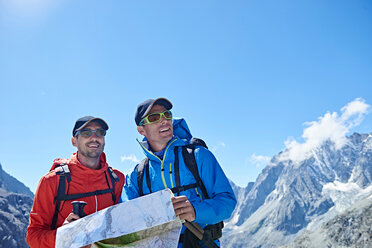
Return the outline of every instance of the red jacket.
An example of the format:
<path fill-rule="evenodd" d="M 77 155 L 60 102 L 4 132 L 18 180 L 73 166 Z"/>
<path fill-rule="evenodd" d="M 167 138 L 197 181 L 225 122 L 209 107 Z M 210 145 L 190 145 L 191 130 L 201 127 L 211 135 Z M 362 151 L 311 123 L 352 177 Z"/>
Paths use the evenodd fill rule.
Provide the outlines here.
<path fill-rule="evenodd" d="M 33 206 L 30 215 L 30 222 L 27 231 L 27 241 L 30 247 L 55 247 L 56 230 L 52 230 L 51 226 L 56 204 L 53 199 L 56 197 L 59 183 L 59 175 L 56 175 L 56 171 L 60 171 L 60 167 L 55 168 L 57 164 L 67 163 L 71 174 L 71 180 L 65 187 L 66 194 L 76 194 L 108 189 L 108 182 L 111 188 L 113 186 L 107 170 L 108 166 L 106 162 L 106 158 L 104 153 L 101 154 L 100 160 L 101 168 L 97 170 L 90 169 L 82 165 L 77 158 L 77 153 L 74 153 L 70 159 L 56 159 L 49 173 L 41 178 L 37 189 L 35 195 Z M 114 169 L 115 174 L 119 177 L 120 181 L 115 183 L 115 189 L 116 201 L 114 204 L 111 193 L 107 193 L 102 195 L 86 197 L 77 200 L 88 202 L 83 211 L 88 215 L 117 203 L 121 195 L 124 182 L 124 174 L 119 171 Z M 61 226 L 66 218 L 72 211 L 71 201 L 62 201 L 57 221 L 57 227 Z"/>

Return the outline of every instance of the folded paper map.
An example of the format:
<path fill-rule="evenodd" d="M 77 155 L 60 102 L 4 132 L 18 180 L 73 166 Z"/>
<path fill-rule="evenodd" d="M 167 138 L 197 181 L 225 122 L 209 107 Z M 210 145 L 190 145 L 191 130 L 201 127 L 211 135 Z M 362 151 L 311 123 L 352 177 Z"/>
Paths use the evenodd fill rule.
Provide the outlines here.
<path fill-rule="evenodd" d="M 141 248 L 150 247 L 154 248 L 159 247 L 173 248 L 177 247 L 180 233 L 182 225 L 180 220 L 175 215 L 171 199 L 173 195 L 169 189 L 165 189 L 142 197 L 112 206 L 90 215 L 58 228 L 57 230 L 56 243 L 56 248 L 69 247 L 80 247 L 85 246 L 98 248 L 115 247 L 134 247 Z"/>

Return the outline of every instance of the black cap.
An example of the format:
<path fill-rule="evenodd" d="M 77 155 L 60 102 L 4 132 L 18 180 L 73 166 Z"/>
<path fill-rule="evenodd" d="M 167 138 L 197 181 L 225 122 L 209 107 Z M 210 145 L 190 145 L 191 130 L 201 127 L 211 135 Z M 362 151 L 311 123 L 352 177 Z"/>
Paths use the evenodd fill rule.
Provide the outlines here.
<path fill-rule="evenodd" d="M 164 98 L 159 98 L 155 99 L 149 99 L 145 101 L 138 105 L 135 115 L 135 122 L 137 126 L 138 126 L 142 119 L 143 118 L 147 115 L 151 108 L 155 105 L 159 105 L 163 106 L 168 110 L 172 109 L 172 104 L 168 99 Z"/>
<path fill-rule="evenodd" d="M 103 129 L 108 130 L 109 128 L 107 124 L 103 119 L 91 116 L 85 116 L 80 118 L 79 118 L 76 122 L 72 133 L 74 137 L 76 133 L 76 132 L 82 129 L 87 126 L 90 122 L 95 121 L 99 123 L 102 127 Z"/>

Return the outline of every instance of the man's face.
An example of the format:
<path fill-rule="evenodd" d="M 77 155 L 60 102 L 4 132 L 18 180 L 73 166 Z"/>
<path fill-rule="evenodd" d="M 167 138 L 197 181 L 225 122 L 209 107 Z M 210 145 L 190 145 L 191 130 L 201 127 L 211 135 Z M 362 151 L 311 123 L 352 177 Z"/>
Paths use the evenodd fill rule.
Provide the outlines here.
<path fill-rule="evenodd" d="M 137 127 L 138 132 L 143 135 L 147 138 L 152 148 L 158 147 L 162 147 L 164 148 L 172 138 L 173 136 L 173 128 L 172 119 L 168 120 L 164 118 L 164 116 L 161 117 L 161 121 Z M 161 105 L 154 105 L 151 109 L 149 113 L 150 114 L 157 113 L 161 113 L 167 110 L 166 109 L 165 107 Z"/>
<path fill-rule="evenodd" d="M 81 135 L 80 134 L 75 137 L 72 138 L 72 143 L 77 149 L 79 153 L 79 156 L 82 156 L 88 158 L 99 158 L 104 149 L 105 143 L 105 137 L 100 137 L 95 134 L 97 133 L 93 133 L 90 137 L 85 137 Z M 87 125 L 84 129 L 88 129 L 92 130 L 103 129 L 101 125 L 98 123 L 93 121 Z"/>

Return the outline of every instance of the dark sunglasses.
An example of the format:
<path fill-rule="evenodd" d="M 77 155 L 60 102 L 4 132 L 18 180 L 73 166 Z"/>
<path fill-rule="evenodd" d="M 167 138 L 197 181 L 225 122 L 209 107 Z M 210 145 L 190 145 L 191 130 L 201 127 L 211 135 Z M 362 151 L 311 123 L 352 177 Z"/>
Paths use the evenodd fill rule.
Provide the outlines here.
<path fill-rule="evenodd" d="M 90 137 L 94 133 L 99 137 L 104 137 L 106 134 L 106 130 L 102 129 L 93 130 L 87 129 L 82 129 L 84 130 L 80 130 L 76 132 L 75 137 L 80 134 L 81 136 L 86 137 Z"/>
<path fill-rule="evenodd" d="M 165 111 L 161 113 L 153 113 L 149 115 L 142 119 L 140 123 L 139 122 L 139 126 L 141 126 L 158 122 L 162 119 L 162 116 L 164 116 L 164 118 L 168 120 L 172 119 L 172 112 L 168 110 Z"/>

